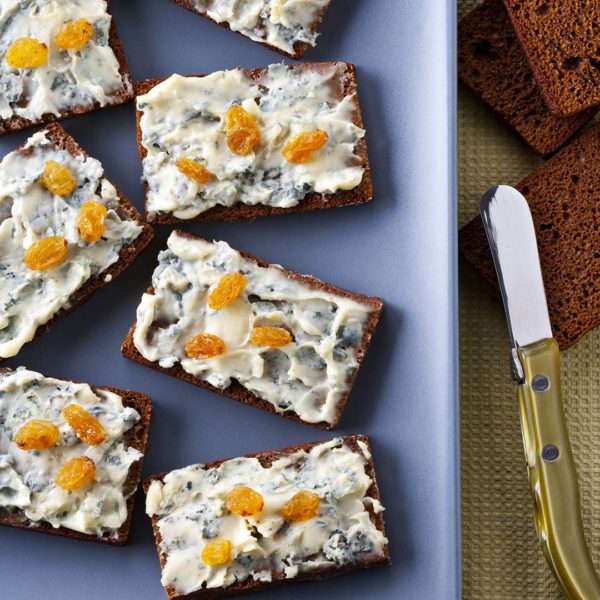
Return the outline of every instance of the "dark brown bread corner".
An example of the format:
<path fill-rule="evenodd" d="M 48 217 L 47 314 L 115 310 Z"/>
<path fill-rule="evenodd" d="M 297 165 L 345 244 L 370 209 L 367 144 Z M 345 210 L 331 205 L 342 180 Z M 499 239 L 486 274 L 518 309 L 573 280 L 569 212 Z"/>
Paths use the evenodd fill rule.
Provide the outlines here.
<path fill-rule="evenodd" d="M 572 346 L 586 333 L 600 324 L 600 124 L 589 130 L 528 176 L 516 186 L 527 199 L 533 216 L 553 332 L 562 350 Z M 499 288 L 482 222 L 478 216 L 461 229 L 459 236 L 459 243 L 462 254 L 493 286 Z"/>
<path fill-rule="evenodd" d="M 171 587 L 166 588 L 169 600 L 210 600 L 241 595 L 276 588 L 303 581 L 318 581 L 366 568 L 389 565 L 391 560 L 387 543 L 382 556 L 359 563 L 342 566 L 325 567 L 301 574 L 292 579 L 287 579 L 280 574 L 274 573 L 272 582 L 249 581 L 239 582 L 225 588 L 209 589 L 203 589 L 187 594 L 180 595 Z M 331 440 L 292 446 L 280 449 L 244 455 L 247 458 L 257 458 L 263 467 L 268 467 L 277 459 L 301 450 L 309 451 L 315 446 Z M 377 500 L 381 500 L 377 482 L 374 464 L 372 458 L 365 463 L 365 472 L 373 482 L 365 494 Z M 369 438 L 364 435 L 352 435 L 343 437 L 344 442 L 355 452 L 362 453 L 358 441 L 362 442 L 367 445 L 369 451 L 372 456 L 372 450 Z M 167 555 L 160 549 L 161 537 L 157 524 L 158 518 L 154 516 L 151 521 L 160 561 L 162 568 L 166 565 Z M 371 508 L 367 508 L 373 522 L 380 532 L 385 535 L 385 526 L 383 513 L 375 513 Z M 143 486 L 146 493 L 153 480 L 163 481 L 168 472 L 162 472 L 154 475 L 145 480 Z M 228 459 L 224 459 L 205 464 L 205 469 L 217 467 Z"/>
<path fill-rule="evenodd" d="M 354 294 L 331 285 L 313 277 L 284 269 L 284 273 L 290 278 L 304 283 L 315 289 L 349 298 L 371 307 L 373 311 L 369 317 L 362 340 L 357 353 L 358 366 L 353 372 L 348 383 L 348 390 L 338 406 L 335 423 L 331 424 L 326 422 L 308 423 L 292 412 L 278 412 L 271 403 L 258 397 L 234 380 L 229 387 L 222 389 L 213 386 L 207 382 L 201 380 L 186 372 L 179 363 L 170 368 L 162 368 L 158 363 L 149 361 L 143 357 L 136 347 L 133 339 L 136 323 L 132 325 L 122 346 L 122 354 L 127 358 L 153 369 L 224 396 L 298 422 L 305 423 L 327 430 L 334 430 L 338 425 L 367 350 L 383 310 L 383 301 L 378 297 L 371 297 L 360 294 Z M 270 264 L 252 255 L 239 251 L 242 256 L 262 267 L 267 268 Z M 179 230 L 179 234 L 192 239 L 203 239 Z M 147 293 L 154 293 L 151 287 Z"/>
<path fill-rule="evenodd" d="M 313 46 L 305 42 L 296 42 L 294 45 L 294 53 L 290 54 L 276 47 L 264 42 L 255 42 L 278 53 L 286 57 L 298 60 L 303 56 L 306 51 Z M 214 23 L 230 31 L 232 30 L 227 22 L 223 22 L 219 23 L 207 15 L 196 8 L 191 0 L 170 0 L 179 6 L 195 14 L 200 16 L 209 22 Z M 330 0 L 317 14 L 311 26 L 311 31 L 316 32 L 319 28 L 332 0 Z M 254 41 L 243 34 L 239 32 L 233 32 L 243 36 L 247 41 Z"/>
<path fill-rule="evenodd" d="M 0 136 L 17 131 L 29 128 L 34 126 L 57 121 L 73 116 L 79 115 L 115 106 L 131 101 L 135 96 L 133 88 L 131 76 L 122 43 L 118 33 L 114 18 L 112 18 L 109 33 L 109 44 L 113 51 L 119 63 L 119 70 L 122 77 L 123 85 L 123 89 L 113 94 L 111 103 L 102 107 L 97 103 L 73 107 L 62 111 L 59 116 L 50 113 L 43 115 L 41 119 L 34 121 L 17 116 L 12 117 L 9 119 L 0 119 Z"/>
<path fill-rule="evenodd" d="M 130 530 L 135 499 L 135 493 L 140 482 L 143 458 L 131 466 L 124 487 L 127 497 L 127 518 L 114 537 L 107 534 L 102 536 L 81 533 L 64 527 L 54 528 L 51 524 L 44 522 L 37 522 L 29 520 L 21 510 L 9 510 L 0 508 L 0 525 L 32 530 L 43 533 L 85 541 L 92 541 L 111 545 L 122 546 L 127 542 Z M 139 392 L 110 387 L 90 386 L 94 391 L 103 390 L 115 393 L 122 397 L 124 406 L 131 407 L 138 411 L 141 417 L 138 423 L 124 435 L 124 439 L 127 445 L 136 449 L 145 454 L 148 441 L 148 435 L 152 411 L 152 401 L 148 396 Z M 0 373 L 9 371 L 9 369 L 0 369 Z"/>
<path fill-rule="evenodd" d="M 170 214 L 158 214 L 150 217 L 146 202 L 146 216 L 150 224 L 179 224 L 189 222 L 220 221 L 236 221 L 264 216 L 270 216 L 367 203 L 373 199 L 373 185 L 368 153 L 366 135 L 356 145 L 356 153 L 360 160 L 361 166 L 365 169 L 361 183 L 355 189 L 339 191 L 333 194 L 325 195 L 313 192 L 309 194 L 296 206 L 289 208 L 274 207 L 263 205 L 249 205 L 238 203 L 230 207 L 216 206 L 190 219 L 180 219 Z M 355 68 L 353 64 L 337 61 L 345 66 L 345 70 L 338 93 L 340 99 L 348 95 L 354 95 L 355 107 L 353 121 L 356 126 L 364 128 L 358 93 Z M 135 89 L 136 96 L 144 95 L 165 79 L 155 79 L 153 80 L 144 80 L 136 84 Z M 136 111 L 138 149 L 142 162 L 148 153 L 142 145 L 142 134 L 140 122 L 143 113 Z M 335 62 L 324 62 L 322 63 L 306 63 L 290 66 L 290 68 L 299 70 L 317 67 L 324 69 L 329 68 Z M 243 70 L 248 77 L 256 79 L 265 74 L 266 68 Z M 145 194 L 147 199 L 148 188 L 145 183 Z M 206 75 L 191 75 L 201 77 Z"/>
<path fill-rule="evenodd" d="M 598 31 L 600 20 L 600 3 L 596 0 L 504 0 L 516 32 L 550 111 L 560 116 L 569 116 L 600 104 L 600 37 Z"/>
<path fill-rule="evenodd" d="M 520 46 L 502 0 L 486 0 L 465 16 L 460 22 L 458 28 L 458 73 L 461 80 L 468 86 L 518 134 L 535 150 L 544 155 L 552 153 L 559 148 L 593 117 L 596 111 L 592 108 L 571 117 L 562 118 L 555 116 L 549 111 L 537 86 L 527 59 Z"/>

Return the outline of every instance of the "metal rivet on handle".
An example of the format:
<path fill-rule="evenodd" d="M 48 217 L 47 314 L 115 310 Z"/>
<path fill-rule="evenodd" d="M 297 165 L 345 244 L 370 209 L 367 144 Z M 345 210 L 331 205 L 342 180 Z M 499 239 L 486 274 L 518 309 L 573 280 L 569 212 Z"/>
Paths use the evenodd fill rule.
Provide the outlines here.
<path fill-rule="evenodd" d="M 544 375 L 538 374 L 533 377 L 531 385 L 534 391 L 539 392 L 543 392 L 547 390 L 549 386 L 549 382 L 548 378 Z"/>
<path fill-rule="evenodd" d="M 557 460 L 560 454 L 558 447 L 553 444 L 548 444 L 543 447 L 542 452 L 542 457 L 545 462 L 553 462 Z"/>

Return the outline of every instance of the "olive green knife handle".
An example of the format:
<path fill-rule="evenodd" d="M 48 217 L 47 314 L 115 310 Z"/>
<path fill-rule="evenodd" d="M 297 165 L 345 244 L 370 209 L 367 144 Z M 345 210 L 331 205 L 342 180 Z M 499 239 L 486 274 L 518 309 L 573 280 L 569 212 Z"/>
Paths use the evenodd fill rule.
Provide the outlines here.
<path fill-rule="evenodd" d="M 518 349 L 518 354 L 524 373 L 524 383 L 519 386 L 518 394 L 520 405 L 523 438 L 534 502 L 534 514 L 536 527 L 545 556 L 568 598 L 574 600 L 600 600 L 600 582 L 594 568 L 586 543 L 581 516 L 577 475 L 570 446 L 561 396 L 559 354 L 558 345 L 554 339 L 549 339 Z"/>

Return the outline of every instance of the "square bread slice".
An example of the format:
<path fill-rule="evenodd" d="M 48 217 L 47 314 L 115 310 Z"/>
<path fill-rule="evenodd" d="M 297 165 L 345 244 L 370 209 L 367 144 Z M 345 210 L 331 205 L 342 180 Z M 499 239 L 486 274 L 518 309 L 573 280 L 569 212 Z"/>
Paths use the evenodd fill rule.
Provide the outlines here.
<path fill-rule="evenodd" d="M 78 307 L 99 288 L 111 281 L 132 263 L 153 237 L 153 229 L 143 221 L 134 206 L 105 178 L 102 166 L 98 160 L 91 158 L 59 124 L 55 123 L 35 134 L 22 146 L 4 157 L 0 165 L 0 358 L 15 356 L 24 344 L 44 333 L 60 318 Z"/>
<path fill-rule="evenodd" d="M 558 117 L 549 111 L 533 77 L 532 71 L 520 46 L 502 0 L 486 0 L 461 19 L 458 28 L 458 71 L 460 79 L 468 86 L 518 134 L 535 150 L 542 154 L 552 153 L 560 147 L 594 116 L 596 111 L 591 109 L 566 118 Z"/>
<path fill-rule="evenodd" d="M 294 64 L 293 66 L 277 64 L 262 69 L 221 71 L 207 75 L 182 77 L 176 74 L 165 80 L 146 80 L 137 84 L 137 133 L 145 186 L 147 219 L 152 223 L 181 223 L 187 221 L 235 221 L 241 219 L 365 203 L 373 198 L 373 189 L 356 81 L 354 65 L 342 62 Z M 244 155 L 235 154 L 228 145 L 227 113 L 232 107 L 240 104 L 258 127 L 260 138 L 258 146 Z M 284 147 L 299 135 L 317 131 L 326 132 L 327 141 L 301 164 L 292 164 L 282 154 Z M 181 170 L 181 159 L 194 163 L 208 177 L 201 182 Z"/>
<path fill-rule="evenodd" d="M 600 124 L 588 130 L 515 186 L 527 199 L 534 222 L 551 323 L 554 335 L 562 350 L 572 346 L 586 333 L 600 324 L 600 199 Z M 477 217 L 462 228 L 459 235 L 460 249 L 465 258 L 498 290 L 498 283 L 481 218 Z"/>
<path fill-rule="evenodd" d="M 314 278 L 287 270 L 231 248 L 224 242 L 210 242 L 181 231 L 174 231 L 168 239 L 168 248 L 159 254 L 159 262 L 152 279 L 152 287 L 143 296 L 137 311 L 137 320 L 131 328 L 122 348 L 124 356 L 159 371 L 267 411 L 330 430 L 336 427 L 381 314 L 383 303 L 380 298 L 350 293 Z"/>
<path fill-rule="evenodd" d="M 151 399 L 142 393 L 108 387 L 100 387 L 48 377 L 21 367 L 15 370 L 0 368 L 0 524 L 76 539 L 122 546 L 127 541 L 131 523 L 135 493 L 140 481 L 143 455 L 146 450 L 152 407 Z M 56 484 L 55 479 L 60 469 L 74 459 L 83 457 L 94 464 L 93 479 L 77 489 L 67 491 Z M 70 417 L 68 422 L 62 409 L 76 404 L 84 417 L 100 423 L 98 438 L 87 438 L 83 427 Z M 46 437 L 25 434 L 24 426 L 30 427 L 41 419 Z M 54 435 L 58 435 L 58 441 L 48 449 Z M 27 444 L 38 449 L 27 450 Z"/>
<path fill-rule="evenodd" d="M 113 19 L 108 10 L 106 0 L 63 1 L 31 0 L 25 3 L 14 0 L 6 0 L 0 7 L 0 119 L 0 135 L 26 128 L 130 101 L 135 96 L 124 51 Z M 11 50 L 24 39 L 42 53 L 41 65 L 25 69 L 27 55 L 11 59 Z M 77 36 L 57 37 L 64 26 L 73 22 L 78 23 Z M 78 47 L 67 48 L 70 44 Z"/>
<path fill-rule="evenodd" d="M 156 475 L 145 481 L 146 510 L 151 519 L 162 571 L 162 582 L 170 600 L 209 600 L 269 589 L 304 580 L 320 580 L 365 568 L 390 564 L 390 557 L 370 444 L 367 436 L 355 435 L 329 441 L 295 446 L 202 465 L 196 465 Z"/>
<path fill-rule="evenodd" d="M 229 0 L 172 0 L 176 4 L 196 14 L 225 28 L 240 34 L 287 57 L 300 59 L 309 48 L 315 46 L 318 35 L 318 29 L 332 0 L 318 0 L 283 2 L 279 0 L 255 0 L 251 2 L 233 2 Z"/>
<path fill-rule="evenodd" d="M 551 112 L 560 116 L 569 116 L 600 104 L 600 35 L 598 31 L 600 20 L 600 3 L 596 0 L 504 0 L 517 35 L 530 64 L 539 87 Z"/>

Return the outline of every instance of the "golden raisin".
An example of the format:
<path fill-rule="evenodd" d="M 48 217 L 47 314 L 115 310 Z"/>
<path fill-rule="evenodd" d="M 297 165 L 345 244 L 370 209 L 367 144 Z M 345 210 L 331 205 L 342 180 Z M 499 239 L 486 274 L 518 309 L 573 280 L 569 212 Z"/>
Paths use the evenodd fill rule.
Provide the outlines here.
<path fill-rule="evenodd" d="M 207 544 L 202 551 L 201 556 L 202 561 L 208 566 L 216 566 L 226 564 L 231 561 L 232 551 L 232 545 L 229 540 L 221 539 L 214 539 Z"/>
<path fill-rule="evenodd" d="M 180 158 L 176 163 L 178 170 L 189 178 L 200 184 L 207 184 L 214 175 L 201 164 L 191 159 L 185 158 Z"/>
<path fill-rule="evenodd" d="M 48 60 L 48 47 L 35 38 L 19 38 L 10 46 L 6 54 L 6 61 L 10 67 L 22 69 L 35 68 L 46 64 Z"/>
<path fill-rule="evenodd" d="M 30 269 L 37 270 L 47 270 L 58 266 L 64 262 L 68 252 L 68 245 L 67 240 L 59 236 L 49 236 L 34 243 L 29 247 L 25 255 L 25 263 Z"/>
<path fill-rule="evenodd" d="M 298 135 L 293 138 L 287 143 L 282 152 L 287 161 L 294 164 L 303 164 L 309 161 L 317 150 L 321 149 L 328 142 L 328 134 L 320 129 L 315 131 L 305 132 Z"/>
<path fill-rule="evenodd" d="M 94 32 L 94 25 L 86 19 L 82 18 L 74 21 L 70 21 L 64 24 L 54 38 L 54 43 L 60 48 L 64 49 L 75 50 L 83 48 L 91 38 Z"/>
<path fill-rule="evenodd" d="M 30 420 L 17 431 L 14 438 L 15 443 L 20 449 L 28 451 L 31 450 L 39 450 L 51 448 L 57 444 L 59 439 L 59 429 L 51 422 L 44 420 Z"/>
<path fill-rule="evenodd" d="M 68 491 L 73 491 L 81 488 L 93 480 L 96 471 L 96 467 L 93 460 L 86 456 L 82 456 L 70 460 L 59 469 L 55 478 L 56 485 Z"/>
<path fill-rule="evenodd" d="M 85 443 L 91 445 L 98 445 L 105 441 L 107 436 L 105 429 L 96 417 L 88 412 L 80 406 L 76 404 L 70 404 L 63 409 L 62 413 L 65 419 L 75 432 L 79 438 Z"/>
<path fill-rule="evenodd" d="M 308 491 L 300 491 L 293 496 L 283 507 L 281 511 L 283 517 L 289 521 L 303 521 L 308 520 L 316 516 L 320 502 L 319 496 L 312 492 Z"/>
<path fill-rule="evenodd" d="M 52 193 L 61 196 L 65 196 L 71 194 L 77 185 L 76 179 L 67 167 L 53 160 L 49 160 L 45 165 L 42 178 L 44 186 Z"/>
<path fill-rule="evenodd" d="M 185 346 L 185 352 L 189 358 L 209 359 L 220 355 L 224 353 L 226 349 L 225 343 L 222 339 L 215 335 L 207 333 L 203 333 L 194 337 L 187 342 Z"/>
<path fill-rule="evenodd" d="M 90 200 L 82 205 L 77 220 L 77 224 L 80 235 L 84 241 L 92 243 L 96 242 L 101 238 L 105 231 L 105 220 L 108 212 L 105 206 L 94 200 Z"/>
<path fill-rule="evenodd" d="M 258 514 L 263 510 L 264 502 L 262 495 L 251 488 L 242 486 L 233 489 L 228 495 L 226 504 L 228 509 L 233 513 L 242 516 L 250 516 Z"/>
<path fill-rule="evenodd" d="M 208 301 L 208 306 L 215 311 L 226 307 L 232 303 L 242 292 L 248 284 L 248 280 L 244 276 L 237 272 L 233 272 L 227 274 L 222 277 L 217 285 L 210 295 Z"/>
<path fill-rule="evenodd" d="M 268 326 L 254 327 L 251 333 L 250 339 L 253 344 L 274 347 L 281 347 L 291 342 L 293 338 L 290 332 L 282 327 L 272 326 L 266 325 Z"/>
<path fill-rule="evenodd" d="M 260 142 L 261 138 L 260 131 L 253 116 L 240 106 L 236 105 L 230 108 L 226 114 L 227 141 L 229 149 L 234 153 L 243 156 L 249 154 Z"/>

